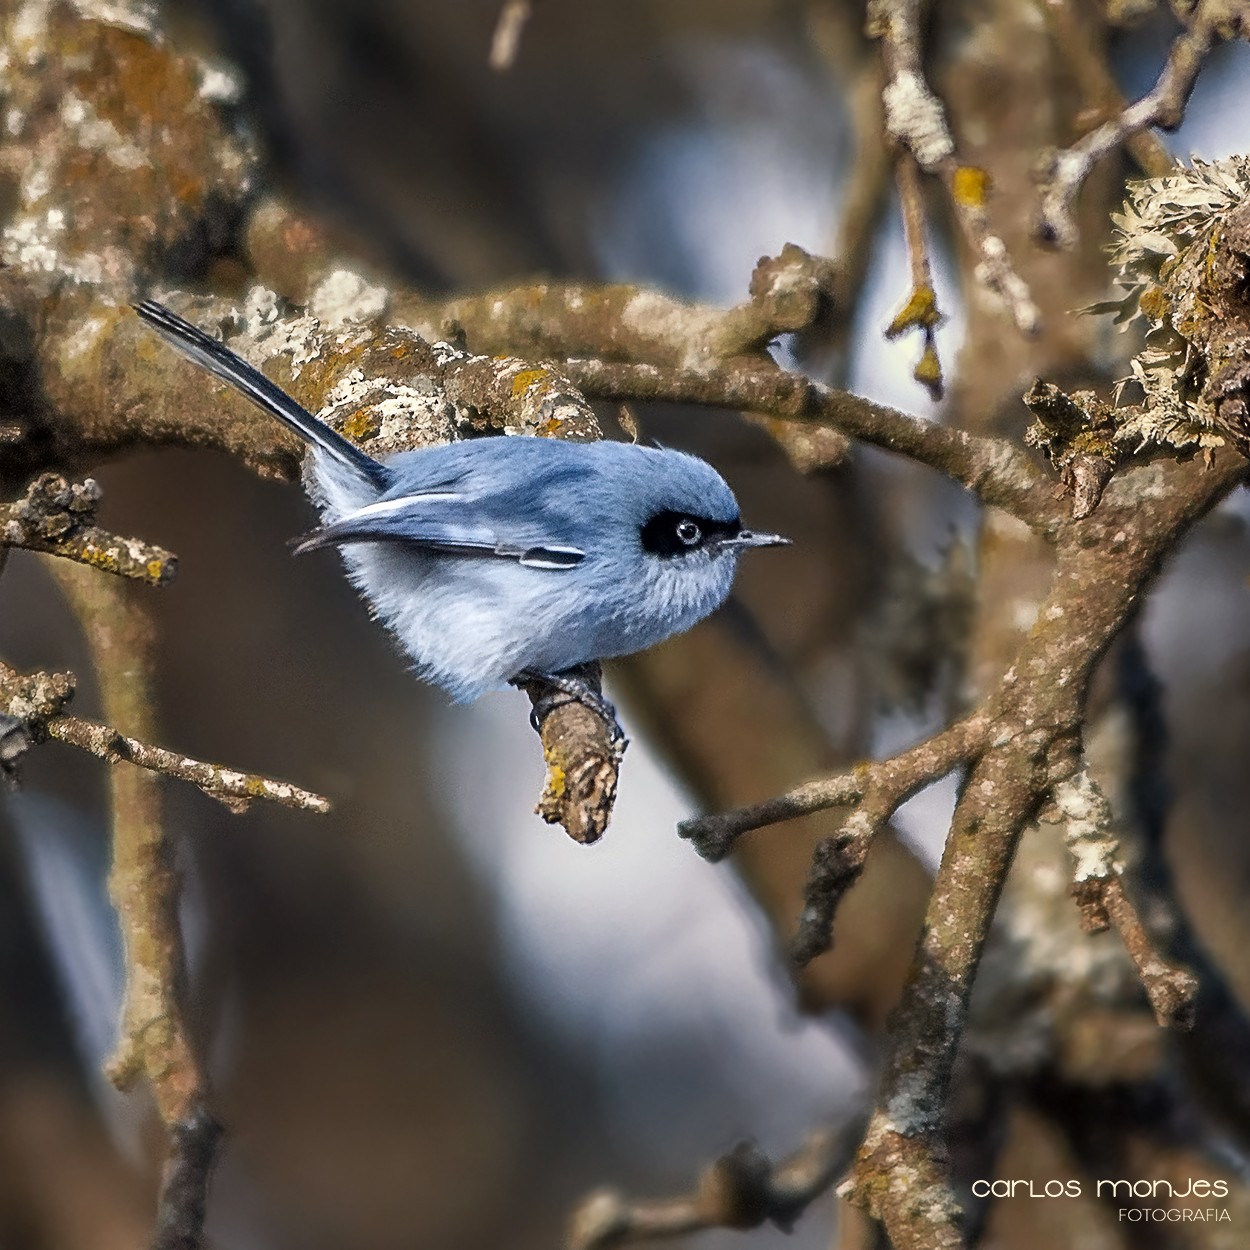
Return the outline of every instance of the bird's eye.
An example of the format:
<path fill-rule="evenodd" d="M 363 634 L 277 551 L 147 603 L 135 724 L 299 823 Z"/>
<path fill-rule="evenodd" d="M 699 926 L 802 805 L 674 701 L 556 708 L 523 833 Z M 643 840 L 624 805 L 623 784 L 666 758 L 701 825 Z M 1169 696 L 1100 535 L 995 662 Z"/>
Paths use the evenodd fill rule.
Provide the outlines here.
<path fill-rule="evenodd" d="M 687 547 L 694 547 L 699 543 L 702 537 L 702 531 L 699 525 L 693 520 L 689 518 L 683 518 L 676 523 L 675 532 L 678 540 Z"/>

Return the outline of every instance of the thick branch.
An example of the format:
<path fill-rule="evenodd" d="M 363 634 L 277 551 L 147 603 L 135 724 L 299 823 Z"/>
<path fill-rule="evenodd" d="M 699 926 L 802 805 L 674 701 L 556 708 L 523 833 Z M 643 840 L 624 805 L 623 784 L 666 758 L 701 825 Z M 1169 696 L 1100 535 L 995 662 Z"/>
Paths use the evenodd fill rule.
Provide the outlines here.
<path fill-rule="evenodd" d="M 560 824 L 575 841 L 585 844 L 596 843 L 606 830 L 615 804 L 619 771 L 626 743 L 617 726 L 608 724 L 605 718 L 579 701 L 560 698 L 560 691 L 539 680 L 527 680 L 520 684 L 532 701 L 547 770 L 546 784 L 535 811 L 549 824 Z M 582 676 L 596 693 L 601 692 L 601 670 L 597 663 L 583 667 Z"/>
<path fill-rule="evenodd" d="M 1127 621 L 1163 553 L 1171 549 L 1190 524 L 1222 499 L 1242 477 L 1244 462 L 1227 454 L 1205 473 L 1189 465 L 1150 466 L 1115 480 L 1095 515 L 1064 528 L 1053 587 L 1034 628 L 987 709 L 994 726 L 993 740 L 970 774 L 956 809 L 913 968 L 889 1034 L 881 1094 L 845 1193 L 883 1222 L 897 1250 L 958 1250 L 964 1246 L 958 1206 L 948 1178 L 941 1129 L 949 1082 L 975 976 L 997 901 L 1021 831 L 1056 787 L 1078 769 L 1077 736 L 1091 668 Z M 1153 474 L 1152 508 L 1142 510 L 1137 489 L 1143 474 Z M 1108 557 L 1116 559 L 1116 578 L 1102 576 Z"/>

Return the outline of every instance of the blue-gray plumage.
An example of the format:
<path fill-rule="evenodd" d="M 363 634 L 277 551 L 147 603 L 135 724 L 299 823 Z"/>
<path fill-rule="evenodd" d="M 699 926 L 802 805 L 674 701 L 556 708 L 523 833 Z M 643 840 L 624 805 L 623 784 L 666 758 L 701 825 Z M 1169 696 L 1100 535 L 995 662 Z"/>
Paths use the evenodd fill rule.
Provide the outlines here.
<path fill-rule="evenodd" d="M 525 436 L 481 438 L 400 454 L 379 463 L 326 425 L 230 350 L 155 302 L 144 301 L 135 310 L 179 351 L 234 386 L 312 445 L 311 491 L 324 523 L 299 543 L 298 552 L 336 545 L 361 595 L 411 655 L 420 676 L 465 702 L 523 675 L 553 675 L 592 661 L 637 652 L 687 629 L 719 607 L 728 596 L 742 550 L 785 543 L 787 539 L 743 530 L 734 494 L 710 464 L 680 452 L 607 441 L 579 443 Z"/>

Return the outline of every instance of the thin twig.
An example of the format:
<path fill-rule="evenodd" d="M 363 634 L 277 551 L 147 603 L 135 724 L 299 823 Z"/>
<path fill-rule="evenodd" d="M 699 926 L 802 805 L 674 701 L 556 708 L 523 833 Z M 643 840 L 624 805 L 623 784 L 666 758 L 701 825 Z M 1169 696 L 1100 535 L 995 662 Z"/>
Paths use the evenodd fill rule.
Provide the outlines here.
<path fill-rule="evenodd" d="M 1065 64 L 1069 67 L 1085 96 L 1085 112 L 1095 111 L 1104 119 L 1121 113 L 1128 105 L 1103 54 L 1102 41 L 1071 0 L 1045 0 L 1044 9 Z M 1173 168 L 1175 161 L 1165 144 L 1148 129 L 1126 137 L 1125 147 L 1143 174 L 1148 177 L 1162 177 Z"/>
<path fill-rule="evenodd" d="M 1054 789 L 1054 805 L 1066 821 L 1065 839 L 1075 861 L 1073 895 L 1080 909 L 1083 927 L 1089 932 L 1100 932 L 1114 924 L 1141 980 L 1160 1026 L 1190 1029 L 1199 986 L 1198 978 L 1187 968 L 1169 959 L 1152 939 L 1124 887 L 1124 866 L 1112 828 L 1112 814 L 1108 801 L 1085 767 Z"/>
<path fill-rule="evenodd" d="M 99 570 L 159 586 L 169 583 L 176 571 L 177 557 L 164 549 L 142 541 L 112 534 L 95 525 L 95 508 L 102 495 L 98 484 L 91 478 L 74 484 L 58 474 L 44 473 L 31 482 L 23 496 L 12 503 L 0 505 L 0 544 L 63 557 Z"/>
<path fill-rule="evenodd" d="M 885 331 L 886 338 L 893 339 L 916 327 L 923 332 L 924 346 L 921 357 L 912 376 L 926 388 L 934 402 L 941 401 L 944 387 L 941 365 L 936 349 L 936 329 L 943 319 L 938 307 L 928 248 L 923 195 L 916 162 L 910 151 L 900 151 L 895 164 L 897 184 L 911 269 L 911 291 L 907 300 Z"/>
<path fill-rule="evenodd" d="M 774 1165 L 754 1143 L 743 1143 L 708 1166 L 693 1193 L 663 1201 L 629 1201 L 615 1191 L 605 1190 L 589 1196 L 573 1214 L 565 1241 L 565 1250 L 600 1250 L 638 1242 L 674 1238 L 714 1228 L 751 1229 L 770 1222 L 787 1233 L 813 1200 L 827 1191 L 849 1163 L 864 1121 L 856 1117 L 841 1128 L 812 1134 L 794 1154 Z"/>
<path fill-rule="evenodd" d="M 854 805 L 874 796 L 873 821 L 884 808 L 883 822 L 913 794 L 972 758 L 983 744 L 987 722 L 982 714 L 974 714 L 906 751 L 881 762 L 862 762 L 835 776 L 813 780 L 786 793 L 751 806 L 683 821 L 679 826 L 679 835 L 691 841 L 700 855 L 713 863 L 727 855 L 737 838 L 749 831 L 832 807 Z"/>
<path fill-rule="evenodd" d="M 1224 38 L 1218 12 L 1228 10 L 1227 0 L 1202 0 L 1187 28 L 1174 41 L 1161 74 L 1150 92 L 1067 148 L 1053 155 L 1041 188 L 1037 235 L 1041 240 L 1067 247 L 1076 243 L 1077 230 L 1072 211 L 1076 195 L 1095 164 L 1128 140 L 1154 126 L 1171 131 L 1181 123 L 1194 83 L 1213 47 Z"/>
<path fill-rule="evenodd" d="M 71 674 L 38 672 L 24 676 L 0 661 L 0 713 L 20 722 L 29 742 L 37 743 L 52 738 L 83 750 L 111 764 L 127 762 L 147 770 L 190 782 L 239 812 L 253 800 L 262 799 L 298 809 L 324 813 L 331 807 L 328 799 L 291 784 L 201 761 L 125 735 L 111 726 L 64 713 L 63 708 L 73 695 L 75 680 Z"/>
<path fill-rule="evenodd" d="M 60 716 L 46 723 L 48 737 L 79 748 L 113 765 L 125 761 L 147 770 L 194 784 L 207 795 L 221 801 L 234 812 L 242 812 L 255 800 L 271 801 L 283 806 L 324 814 L 331 809 L 327 798 L 289 783 L 199 760 L 132 738 L 105 724 L 74 716 Z"/>
<path fill-rule="evenodd" d="M 873 0 L 869 7 L 868 32 L 880 40 L 887 79 L 883 92 L 887 133 L 911 154 L 922 170 L 943 180 L 960 229 L 978 261 L 974 268 L 975 281 L 1001 298 L 1020 333 L 1031 336 L 1041 331 L 1041 314 L 1025 282 L 1014 269 L 1002 238 L 992 231 L 986 209 L 990 182 L 985 170 L 960 163 L 943 105 L 930 88 L 923 72 L 920 38 L 923 0 Z"/>

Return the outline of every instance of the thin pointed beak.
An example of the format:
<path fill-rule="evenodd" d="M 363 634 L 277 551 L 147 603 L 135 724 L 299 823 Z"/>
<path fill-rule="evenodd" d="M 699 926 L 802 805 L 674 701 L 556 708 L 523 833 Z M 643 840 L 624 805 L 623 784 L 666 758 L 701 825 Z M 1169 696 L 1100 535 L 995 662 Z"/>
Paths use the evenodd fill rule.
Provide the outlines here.
<path fill-rule="evenodd" d="M 724 545 L 730 547 L 748 548 L 761 547 L 775 547 L 791 545 L 793 540 L 777 534 L 760 533 L 744 530 L 733 537 L 724 541 Z"/>

